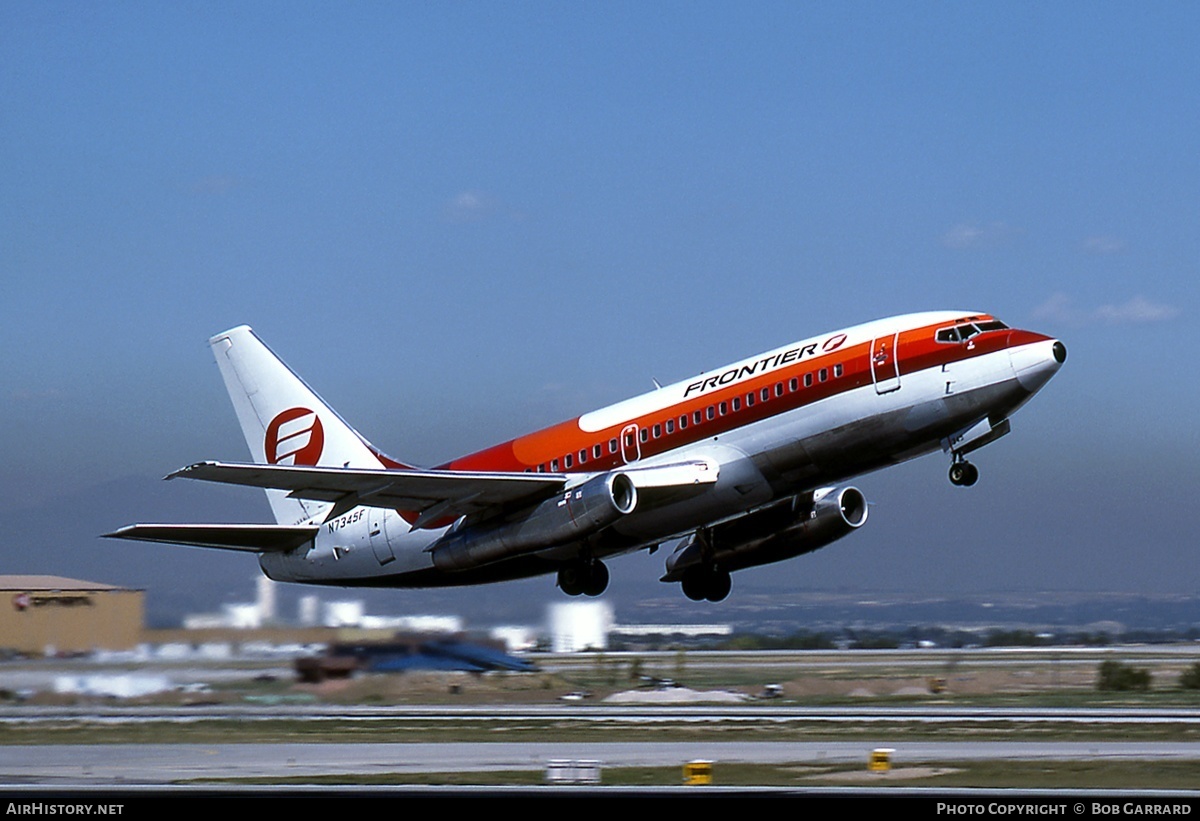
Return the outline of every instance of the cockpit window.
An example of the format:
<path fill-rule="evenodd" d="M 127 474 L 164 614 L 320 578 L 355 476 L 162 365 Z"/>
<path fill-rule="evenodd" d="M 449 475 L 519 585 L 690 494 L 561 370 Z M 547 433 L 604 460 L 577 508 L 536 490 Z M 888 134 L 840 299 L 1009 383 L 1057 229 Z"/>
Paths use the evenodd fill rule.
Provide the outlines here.
<path fill-rule="evenodd" d="M 963 323 L 950 328 L 939 329 L 936 333 L 936 341 L 944 343 L 953 343 L 965 341 L 980 333 L 990 331 L 1005 330 L 1009 327 L 1001 321 L 992 319 L 975 323 Z"/>

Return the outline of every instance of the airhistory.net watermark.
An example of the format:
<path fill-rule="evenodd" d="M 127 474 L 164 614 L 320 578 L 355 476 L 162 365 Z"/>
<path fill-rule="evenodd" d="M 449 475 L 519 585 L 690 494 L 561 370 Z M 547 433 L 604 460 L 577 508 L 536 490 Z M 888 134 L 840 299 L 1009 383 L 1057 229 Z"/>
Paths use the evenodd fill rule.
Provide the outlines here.
<path fill-rule="evenodd" d="M 74 815 L 87 816 L 122 815 L 125 804 L 91 804 L 38 802 L 22 803 L 9 802 L 6 808 L 6 815 Z"/>

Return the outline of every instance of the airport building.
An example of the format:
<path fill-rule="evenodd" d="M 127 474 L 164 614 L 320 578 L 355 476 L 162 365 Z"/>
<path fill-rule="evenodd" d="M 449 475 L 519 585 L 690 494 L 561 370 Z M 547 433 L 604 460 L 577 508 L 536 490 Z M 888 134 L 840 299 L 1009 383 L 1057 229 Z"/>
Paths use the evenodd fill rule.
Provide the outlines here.
<path fill-rule="evenodd" d="M 135 648 L 142 639 L 144 591 L 55 576 L 29 575 L 0 576 L 0 594 L 8 603 L 0 608 L 0 648 L 32 655 L 53 655 L 91 651 L 96 649 L 125 650 Z"/>
<path fill-rule="evenodd" d="M 608 635 L 614 620 L 611 605 L 606 601 L 557 602 L 549 607 L 549 618 L 551 651 L 555 653 L 571 653 L 589 650 L 598 651 L 608 649 Z"/>

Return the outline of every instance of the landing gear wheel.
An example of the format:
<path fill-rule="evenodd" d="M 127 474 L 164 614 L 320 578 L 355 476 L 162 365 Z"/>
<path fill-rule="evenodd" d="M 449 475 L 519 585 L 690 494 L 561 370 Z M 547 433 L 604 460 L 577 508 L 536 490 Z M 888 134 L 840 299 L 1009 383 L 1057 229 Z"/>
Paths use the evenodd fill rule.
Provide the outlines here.
<path fill-rule="evenodd" d="M 979 475 L 978 467 L 964 460 L 953 462 L 950 468 L 949 473 L 949 478 L 951 483 L 957 486 L 972 486 L 978 481 Z"/>
<path fill-rule="evenodd" d="M 709 583 L 705 598 L 709 601 L 714 603 L 724 600 L 729 594 L 731 590 L 731 578 L 729 573 L 722 570 L 717 570 L 709 575 Z"/>
<path fill-rule="evenodd" d="M 609 572 L 604 564 L 599 561 L 593 561 L 588 568 L 588 573 L 582 588 L 582 592 L 589 597 L 596 597 L 601 595 L 607 587 L 609 580 Z"/>
<path fill-rule="evenodd" d="M 686 597 L 694 601 L 708 600 L 714 602 L 722 601 L 727 597 L 731 589 L 731 579 L 729 573 L 718 568 L 694 567 L 686 571 L 681 581 L 681 588 Z"/>
<path fill-rule="evenodd" d="M 557 575 L 557 584 L 566 595 L 575 596 L 583 594 L 592 597 L 599 596 L 606 590 L 609 580 L 609 572 L 604 564 L 599 561 L 588 561 L 578 560 L 565 565 L 560 568 Z"/>
<path fill-rule="evenodd" d="M 701 601 L 705 599 L 706 595 L 706 575 L 701 568 L 692 568 L 684 574 L 681 584 L 682 591 L 686 597 L 693 601 Z"/>
<path fill-rule="evenodd" d="M 558 571 L 557 578 L 558 585 L 563 592 L 570 596 L 577 596 L 584 592 L 586 577 L 583 572 L 583 565 L 579 563 L 572 563 L 563 567 Z"/>

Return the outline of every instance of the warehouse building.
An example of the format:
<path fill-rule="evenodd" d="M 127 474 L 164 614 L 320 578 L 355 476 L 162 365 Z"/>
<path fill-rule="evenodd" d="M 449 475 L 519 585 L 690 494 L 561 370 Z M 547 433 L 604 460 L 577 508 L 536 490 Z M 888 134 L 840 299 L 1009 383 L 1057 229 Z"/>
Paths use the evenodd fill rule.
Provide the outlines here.
<path fill-rule="evenodd" d="M 34 655 L 50 655 L 85 652 L 97 649 L 119 650 L 132 649 L 141 641 L 144 605 L 144 591 L 55 576 L 0 576 L 0 649 Z"/>

